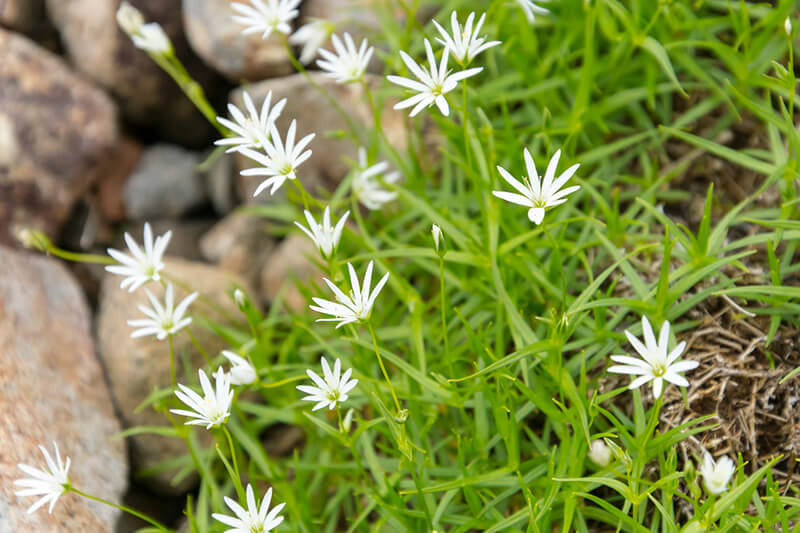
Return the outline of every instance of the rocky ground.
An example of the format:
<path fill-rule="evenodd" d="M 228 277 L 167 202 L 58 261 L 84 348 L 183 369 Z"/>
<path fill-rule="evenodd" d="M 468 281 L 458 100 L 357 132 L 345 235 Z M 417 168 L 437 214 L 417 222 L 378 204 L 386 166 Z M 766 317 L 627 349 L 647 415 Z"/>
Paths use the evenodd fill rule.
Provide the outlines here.
<path fill-rule="evenodd" d="M 133 481 L 134 474 L 183 453 L 183 443 L 150 435 L 115 440 L 114 435 L 132 425 L 162 424 L 162 417 L 152 411 L 133 412 L 155 387 L 170 382 L 162 345 L 130 339 L 125 320 L 136 315 L 136 300 L 98 267 L 68 264 L 24 250 L 16 237 L 22 228 L 39 229 L 65 249 L 103 254 L 108 246 L 123 247 L 120 236 L 127 230 L 140 240 L 143 221 L 150 221 L 156 234 L 173 230 L 168 270 L 209 297 L 209 307 L 223 321 L 232 304 L 227 292 L 236 285 L 267 304 L 293 279 L 312 275 L 315 267 L 306 258 L 311 242 L 298 236 L 286 238 L 266 221 L 236 212 L 237 207 L 253 202 L 254 182 L 238 175 L 242 162 L 228 155 L 209 161 L 216 133 L 167 75 L 118 28 L 115 17 L 120 0 L 0 0 L 0 283 L 0 385 L 0 410 L 4 413 L 0 433 L 0 532 L 133 531 L 140 526 L 110 509 L 68 495 L 57 513 L 26 515 L 27 504 L 13 495 L 18 462 L 39 464 L 38 444 L 55 439 L 73 462 L 72 481 L 92 493 L 143 508 L 166 521 L 178 522 L 184 496 L 197 482 L 191 476 L 176 486 L 170 483 L 174 470 Z M 229 0 L 131 0 L 148 20 L 159 22 L 172 40 L 177 54 L 220 112 L 228 101 L 241 105 L 240 83 L 245 83 L 257 106 L 270 89 L 275 98 L 292 95 L 284 117 L 296 117 L 302 133 L 317 132 L 312 159 L 304 165 L 308 190 L 334 189 L 350 170 L 346 162 L 357 158 L 349 143 L 323 133 L 346 128 L 340 117 L 302 75 L 295 74 L 280 38 L 244 37 L 230 17 Z M 354 9 L 350 1 L 304 0 L 298 25 L 311 16 L 341 22 L 357 39 L 375 30 L 378 21 L 367 5 Z M 312 80 L 331 89 L 350 118 L 368 125 L 372 114 L 359 86 L 339 86 L 313 73 Z M 399 114 L 382 125 L 390 141 L 401 147 L 406 135 Z M 303 437 L 289 427 L 284 435 L 274 435 L 268 446 L 285 447 Z M 188 340 L 175 349 L 190 359 L 200 357 Z M 303 306 L 304 299 L 289 289 L 283 296 L 291 307 Z M 218 348 L 211 337 L 199 341 L 210 350 Z M 265 194 L 258 201 L 275 201 Z"/>

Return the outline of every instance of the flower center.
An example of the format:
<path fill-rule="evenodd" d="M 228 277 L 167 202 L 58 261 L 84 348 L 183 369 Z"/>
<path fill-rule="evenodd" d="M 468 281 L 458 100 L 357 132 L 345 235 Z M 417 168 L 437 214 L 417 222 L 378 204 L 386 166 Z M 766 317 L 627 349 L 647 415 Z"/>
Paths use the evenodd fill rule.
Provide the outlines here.
<path fill-rule="evenodd" d="M 328 400 L 333 403 L 338 402 L 340 397 L 339 391 L 335 389 L 328 391 Z"/>
<path fill-rule="evenodd" d="M 436 97 L 441 96 L 443 93 L 443 85 L 440 83 L 435 84 L 431 89 L 431 94 Z"/>
<path fill-rule="evenodd" d="M 654 377 L 661 377 L 665 374 L 667 369 L 665 365 L 660 363 L 656 363 L 658 364 L 653 365 L 652 369 Z"/>

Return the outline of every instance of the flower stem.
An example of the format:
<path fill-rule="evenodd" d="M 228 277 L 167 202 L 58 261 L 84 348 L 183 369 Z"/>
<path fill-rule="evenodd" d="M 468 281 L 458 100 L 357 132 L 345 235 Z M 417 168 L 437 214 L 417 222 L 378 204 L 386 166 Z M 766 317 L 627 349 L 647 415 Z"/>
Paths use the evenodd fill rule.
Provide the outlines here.
<path fill-rule="evenodd" d="M 175 361 L 174 352 L 173 339 L 173 335 L 169 333 L 168 338 L 169 351 L 170 359 L 170 371 L 171 385 L 173 390 L 175 390 L 177 385 L 176 382 Z"/>
<path fill-rule="evenodd" d="M 207 353 L 201 346 L 195 337 L 188 328 L 184 328 L 190 338 L 195 347 L 200 353 L 210 367 L 212 364 L 211 359 Z"/>
<path fill-rule="evenodd" d="M 441 314 L 442 329 L 444 338 L 445 358 L 449 361 L 450 357 L 448 336 L 446 314 L 446 296 L 445 291 L 444 268 L 444 264 L 443 257 L 439 256 L 440 284 Z"/>
<path fill-rule="evenodd" d="M 231 470 L 231 466 L 220 450 L 219 446 L 216 447 L 217 451 L 231 478 L 240 500 L 244 500 L 245 494 L 244 489 L 241 482 L 241 478 L 235 449 L 231 435 L 224 425 L 221 427 L 226 439 L 233 465 Z"/>
<path fill-rule="evenodd" d="M 381 356 L 379 350 L 373 326 L 370 322 L 367 322 L 368 329 L 370 333 L 376 355 L 384 377 L 388 385 L 399 415 L 403 411 L 385 367 Z"/>
<path fill-rule="evenodd" d="M 118 509 L 149 523 L 160 531 L 167 532 L 172 532 L 173 530 L 168 528 L 154 519 L 140 512 L 125 506 L 117 504 L 99 497 L 88 494 L 70 485 L 67 485 L 67 491 L 73 492 L 87 499 L 101 503 L 110 507 Z"/>

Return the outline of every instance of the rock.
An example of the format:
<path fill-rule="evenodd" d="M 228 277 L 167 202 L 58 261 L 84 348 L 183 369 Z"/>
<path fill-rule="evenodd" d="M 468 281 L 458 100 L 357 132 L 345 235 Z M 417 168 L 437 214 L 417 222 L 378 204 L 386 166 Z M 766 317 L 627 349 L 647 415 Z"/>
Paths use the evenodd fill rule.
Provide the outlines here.
<path fill-rule="evenodd" d="M 262 266 L 269 256 L 275 245 L 275 240 L 267 231 L 265 220 L 263 219 L 233 212 L 215 225 L 200 241 L 200 248 L 205 258 L 223 268 L 235 272 L 243 277 L 254 286 L 257 286 L 259 274 Z"/>
<path fill-rule="evenodd" d="M 69 531 L 113 531 L 119 512 L 109 507 L 88 501 L 73 494 L 63 495 L 50 515 L 45 508 L 30 516 L 25 511 L 37 499 L 16 497 L 13 481 L 25 475 L 15 466 L 22 462 L 41 469 L 45 462 L 36 445 L 43 444 L 52 452 L 52 440 L 56 441 L 62 454 L 71 457 L 70 478 L 75 487 L 118 503 L 127 488 L 128 468 L 124 442 L 114 438 L 121 428 L 114 412 L 110 395 L 90 332 L 91 320 L 90 313 L 79 287 L 63 266 L 55 260 L 0 247 L 0 327 L 0 382 L 3 388 L 0 398 L 3 420 L 0 429 L 0 532 L 59 533 Z"/>
<path fill-rule="evenodd" d="M 130 339 L 131 329 L 125 321 L 142 316 L 137 306 L 148 301 L 143 289 L 131 293 L 119 288 L 121 277 L 107 274 L 102 281 L 96 329 L 100 354 L 105 366 L 116 404 L 126 427 L 142 425 L 170 426 L 165 416 L 149 406 L 135 413 L 136 408 L 154 389 L 169 387 L 170 381 L 168 342 L 151 337 Z M 240 277 L 224 270 L 199 263 L 169 258 L 165 269 L 170 278 L 189 285 L 203 295 L 190 306 L 189 315 L 202 315 L 218 321 L 229 322 L 240 316 L 237 307 L 227 293 L 235 286 L 241 286 L 245 292 L 251 291 Z M 130 437 L 133 465 L 136 471 L 149 468 L 187 453 L 183 440 L 147 434 Z M 174 337 L 178 382 L 197 383 L 197 369 L 204 364 L 204 360 L 194 347 L 188 335 L 182 331 Z M 196 481 L 196 477 L 185 478 L 176 486 L 169 484 L 177 470 L 167 470 L 141 480 L 152 490 L 166 494 L 177 495 L 189 490 Z M 226 347 L 220 338 L 193 324 L 189 327 L 200 344 L 212 358 Z M 151 283 L 146 286 L 157 298 L 163 299 L 163 287 L 159 284 Z M 206 446 L 212 434 L 199 428 L 197 435 Z M 176 284 L 176 302 L 187 295 Z M 191 364 L 191 368 L 183 368 L 184 354 Z M 175 407 L 178 402 L 172 397 L 164 401 Z"/>
<path fill-rule="evenodd" d="M 289 309 L 296 312 L 306 309 L 308 304 L 307 299 L 297 287 L 297 283 L 305 283 L 312 280 L 322 283 L 323 274 L 313 261 L 318 257 L 318 252 L 313 242 L 305 235 L 291 234 L 282 241 L 264 264 L 261 271 L 261 295 L 265 302 L 272 302 L 285 285 L 287 286 L 284 298 Z"/>
<path fill-rule="evenodd" d="M 101 214 L 107 222 L 120 222 L 126 218 L 125 208 L 123 198 L 123 192 L 125 184 L 130 176 L 136 168 L 143 153 L 143 147 L 138 141 L 131 137 L 123 136 L 114 155 L 103 168 L 103 178 L 98 187 L 98 206 Z"/>
<path fill-rule="evenodd" d="M 212 205 L 216 213 L 222 215 L 226 215 L 232 211 L 236 206 L 237 200 L 234 188 L 234 167 L 232 159 L 221 153 L 217 160 L 212 163 L 211 166 L 205 174 L 206 184 L 206 188 Z"/>
<path fill-rule="evenodd" d="M 212 68 L 232 81 L 237 82 L 241 80 L 256 81 L 271 77 L 286 75 L 294 71 L 283 44 L 281 34 L 274 33 L 265 41 L 258 32 L 247 36 L 242 34 L 243 26 L 232 20 L 231 0 L 183 0 L 183 19 L 187 38 L 194 51 Z"/>
<path fill-rule="evenodd" d="M 169 246 L 169 252 L 171 256 L 194 261 L 203 261 L 203 256 L 200 246 L 200 240 L 215 224 L 216 220 L 211 218 L 199 218 L 197 219 L 158 219 L 150 221 L 154 234 L 159 236 L 167 231 L 172 231 L 172 236 Z M 128 230 L 139 237 L 142 231 L 142 225 L 140 224 Z M 120 241 L 118 248 L 126 246 Z"/>
<path fill-rule="evenodd" d="M 145 150 L 136 167 L 125 183 L 123 189 L 123 203 L 128 218 L 135 220 L 143 220 L 160 217 L 178 217 L 203 204 L 207 199 L 205 188 L 205 180 L 196 168 L 201 161 L 200 154 L 172 145 L 164 144 L 156 144 Z"/>
<path fill-rule="evenodd" d="M 0 243 L 14 243 L 13 232 L 18 228 L 30 226 L 55 236 L 67 218 L 74 203 L 99 176 L 98 170 L 119 139 L 113 102 L 101 91 L 74 75 L 58 57 L 41 49 L 25 37 L 0 29 L 0 55 L 3 59 L 0 71 Z"/>
<path fill-rule="evenodd" d="M 273 103 L 286 96 L 287 104 L 277 122 L 278 129 L 284 138 L 292 119 L 297 119 L 297 140 L 312 132 L 317 134 L 309 146 L 313 155 L 298 168 L 298 178 L 313 196 L 319 188 L 332 189 L 349 173 L 352 168 L 348 161 L 357 162 L 357 149 L 349 138 L 328 137 L 327 132 L 349 129 L 347 122 L 318 90 L 308 82 L 301 73 L 282 78 L 265 81 L 246 87 L 256 106 L 260 107 L 268 91 L 273 90 Z M 373 127 L 373 117 L 364 89 L 360 84 L 340 85 L 320 73 L 312 73 L 312 79 L 330 93 L 357 127 Z M 406 115 L 392 109 L 393 102 L 386 101 L 384 107 L 381 126 L 391 144 L 401 151 L 405 149 L 406 132 L 403 120 Z M 244 202 L 269 202 L 280 196 L 271 197 L 266 191 L 256 198 L 252 198 L 254 191 L 263 178 L 258 176 L 238 176 L 237 191 Z M 240 170 L 256 165 L 249 160 L 237 154 L 237 165 Z M 231 94 L 231 101 L 239 107 L 244 107 L 240 88 Z M 382 83 L 380 77 L 368 75 L 367 80 L 371 87 L 376 88 Z M 284 189 L 294 188 L 289 182 L 280 189 L 285 194 Z"/>
<path fill-rule="evenodd" d="M 13 30 L 25 33 L 31 31 L 38 26 L 41 20 L 44 16 L 44 4 L 43 0 L 0 0 L 0 25 L 1 25 Z"/>
<path fill-rule="evenodd" d="M 124 117 L 140 127 L 152 130 L 164 140 L 197 147 L 204 145 L 217 134 L 172 80 L 145 52 L 134 47 L 129 37 L 118 28 L 115 15 L 121 0 L 47 0 L 48 12 L 61 37 L 68 56 L 77 69 L 110 91 L 117 100 Z M 172 41 L 175 52 L 197 82 L 206 89 L 218 86 L 216 75 L 192 53 L 184 36 L 180 10 L 180 0 L 131 0 L 132 4 L 142 11 L 146 20 L 160 23 Z"/>

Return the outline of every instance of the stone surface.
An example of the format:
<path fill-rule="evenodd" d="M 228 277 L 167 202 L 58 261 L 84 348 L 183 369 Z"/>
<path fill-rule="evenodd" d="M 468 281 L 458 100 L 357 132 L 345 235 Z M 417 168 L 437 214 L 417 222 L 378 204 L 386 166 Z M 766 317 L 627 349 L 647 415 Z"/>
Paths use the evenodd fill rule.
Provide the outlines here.
<path fill-rule="evenodd" d="M 201 205 L 206 201 L 205 179 L 196 169 L 201 160 L 200 154 L 170 144 L 156 144 L 146 149 L 139 160 L 135 169 L 124 184 L 123 191 L 123 205 L 128 218 L 135 220 L 144 220 L 160 217 L 176 217 L 187 213 L 192 209 Z"/>
<path fill-rule="evenodd" d="M 348 124 L 335 107 L 310 84 L 301 73 L 290 76 L 249 85 L 247 89 L 256 106 L 260 107 L 268 91 L 273 90 L 273 103 L 286 96 L 287 104 L 277 122 L 278 129 L 284 139 L 292 118 L 297 120 L 297 140 L 310 133 L 317 133 L 309 146 L 313 155 L 298 168 L 298 178 L 313 196 L 319 188 L 332 189 L 352 170 L 349 161 L 357 161 L 357 149 L 349 139 L 327 136 L 326 132 L 348 130 Z M 354 124 L 360 127 L 372 128 L 373 118 L 364 89 L 360 84 L 340 85 L 320 73 L 312 73 L 312 79 L 331 94 Z M 406 114 L 392 110 L 393 102 L 386 101 L 382 116 L 382 128 L 390 142 L 402 152 L 406 142 L 406 132 L 403 120 Z M 238 176 L 237 181 L 237 190 L 242 201 L 266 203 L 280 197 L 278 193 L 273 197 L 263 191 L 257 198 L 253 198 L 253 193 L 264 177 L 254 176 Z M 250 168 L 256 164 L 237 154 L 237 165 L 239 169 Z M 241 108 L 243 104 L 240 88 L 231 94 L 231 101 Z M 367 79 L 371 87 L 381 86 L 380 77 L 369 75 Z M 284 189 L 294 188 L 290 183 L 285 183 L 280 192 L 285 194 Z"/>
<path fill-rule="evenodd" d="M 17 252 L 0 246 L 0 347 L 0 409 L 4 416 L 0 430 L 0 532 L 59 533 L 77 531 L 113 531 L 119 513 L 111 508 L 85 500 L 72 494 L 61 496 L 51 515 L 45 508 L 30 516 L 25 511 L 37 500 L 32 497 L 18 498 L 12 481 L 25 475 L 15 467 L 19 462 L 43 469 L 44 460 L 36 445 L 43 444 L 52 452 L 52 440 L 56 441 L 62 454 L 71 457 L 70 478 L 75 486 L 89 493 L 119 502 L 127 487 L 128 469 L 124 441 L 112 438 L 121 431 L 90 333 L 91 317 L 80 289 L 65 267 L 55 260 L 25 252 Z"/>
<path fill-rule="evenodd" d="M 114 17 L 121 0 L 47 0 L 48 13 L 59 32 L 68 55 L 75 67 L 90 78 L 109 90 L 116 98 L 125 117 L 138 126 L 149 129 L 161 138 L 182 144 L 196 146 L 205 145 L 216 133 L 194 106 L 182 93 L 175 83 L 145 52 L 134 47 L 129 37 L 119 29 Z M 207 90 L 218 85 L 216 75 L 192 53 L 184 36 L 180 5 L 180 0 L 131 0 L 131 4 L 141 10 L 146 20 L 160 23 L 171 39 L 176 53 L 196 81 Z"/>
<path fill-rule="evenodd" d="M 232 158 L 220 154 L 217 160 L 213 162 L 208 170 L 205 174 L 207 192 L 213 208 L 217 214 L 225 215 L 231 212 L 237 206 L 237 199 L 234 188 L 234 166 Z"/>
<path fill-rule="evenodd" d="M 314 260 L 318 258 L 318 252 L 314 244 L 307 236 L 298 234 L 291 234 L 280 243 L 264 264 L 261 271 L 261 294 L 264 302 L 272 302 L 281 290 L 285 288 L 284 299 L 287 305 L 292 311 L 299 312 L 307 308 L 308 303 L 306 297 L 297 289 L 297 284 L 314 280 L 321 284 L 323 275 L 320 269 L 315 265 Z"/>
<path fill-rule="evenodd" d="M 135 138 L 123 136 L 113 156 L 102 169 L 103 178 L 98 185 L 98 206 L 103 219 L 109 222 L 120 222 L 126 218 L 125 208 L 123 198 L 123 192 L 125 184 L 130 176 L 136 168 L 143 153 L 143 146 Z"/>
<path fill-rule="evenodd" d="M 122 278 L 108 273 L 102 281 L 96 329 L 100 354 L 105 365 L 116 404 L 126 426 L 149 425 L 168 426 L 169 422 L 164 415 L 149 407 L 135 412 L 136 407 L 156 388 L 169 387 L 170 382 L 168 341 L 159 341 L 154 337 L 130 339 L 131 328 L 125 321 L 141 316 L 137 306 L 146 304 L 147 298 L 143 289 L 130 294 L 119 287 Z M 201 293 L 201 297 L 191 305 L 188 315 L 199 315 L 220 321 L 238 320 L 239 312 L 228 293 L 237 285 L 247 292 L 251 291 L 240 277 L 222 269 L 190 261 L 168 258 L 166 266 L 167 275 L 176 281 L 176 302 L 188 293 L 177 286 L 178 281 Z M 139 471 L 187 453 L 183 440 L 148 434 L 132 436 L 130 440 L 134 470 Z M 205 362 L 183 330 L 174 337 L 178 382 L 195 384 L 197 380 L 197 369 Z M 180 494 L 191 488 L 197 478 L 187 478 L 176 487 L 169 483 L 175 474 L 174 469 L 141 480 L 153 490 L 167 494 Z M 192 323 L 189 327 L 207 353 L 213 356 L 226 347 L 219 338 Z M 158 298 L 163 300 L 163 287 L 159 284 L 150 283 L 146 287 Z M 211 434 L 203 429 L 199 429 L 197 435 L 206 445 Z M 191 364 L 191 368 L 184 368 L 181 363 L 185 356 Z M 177 406 L 177 399 L 169 398 L 170 406 Z"/>
<path fill-rule="evenodd" d="M 232 20 L 231 0 L 183 0 L 183 17 L 187 39 L 195 52 L 212 68 L 233 81 L 247 80 L 256 81 L 271 77 L 286 75 L 293 71 L 290 61 L 283 44 L 281 35 L 276 33 L 263 41 L 261 34 L 242 35 L 243 26 Z"/>
<path fill-rule="evenodd" d="M 263 219 L 239 213 L 232 213 L 216 224 L 200 241 L 200 248 L 205 258 L 223 268 L 240 274 L 254 286 L 257 286 L 260 271 L 262 266 L 269 256 L 275 245 L 275 240 L 268 232 L 267 225 Z"/>
<path fill-rule="evenodd" d="M 41 49 L 25 37 L 0 29 L 0 56 L 2 60 L 0 71 L 0 242 L 11 243 L 14 229 L 27 226 L 38 228 L 54 236 L 66 220 L 75 201 L 99 176 L 98 170 L 119 139 L 113 102 L 101 91 L 74 75 L 58 57 Z"/>
<path fill-rule="evenodd" d="M 0 0 L 0 25 L 4 26 L 19 32 L 30 32 L 39 25 L 40 21 L 44 16 L 44 0 Z"/>

